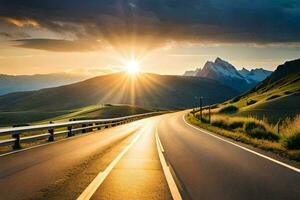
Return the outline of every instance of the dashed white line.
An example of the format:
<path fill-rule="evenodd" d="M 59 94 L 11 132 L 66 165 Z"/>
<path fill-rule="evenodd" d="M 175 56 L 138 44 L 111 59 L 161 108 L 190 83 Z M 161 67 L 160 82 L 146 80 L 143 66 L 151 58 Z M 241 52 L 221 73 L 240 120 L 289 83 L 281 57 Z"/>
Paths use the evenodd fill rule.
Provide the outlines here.
<path fill-rule="evenodd" d="M 171 173 L 169 166 L 168 166 L 164 156 L 163 154 L 164 150 L 159 138 L 157 128 L 156 129 L 155 135 L 156 139 L 157 149 L 159 156 L 159 157 L 163 170 L 165 176 L 173 199 L 176 200 L 182 200 L 182 198 L 177 186 Z"/>
<path fill-rule="evenodd" d="M 195 129 L 213 137 L 218 139 L 235 146 L 244 150 L 251 153 L 266 159 L 271 161 L 275 163 L 285 167 L 294 171 L 300 173 L 300 169 L 297 168 L 287 164 L 274 159 L 267 156 L 259 153 L 255 151 L 254 151 L 242 146 L 235 143 L 227 140 L 216 135 L 208 131 L 194 126 L 187 122 L 185 118 L 185 114 L 184 113 L 183 118 L 184 122 L 189 126 Z"/>

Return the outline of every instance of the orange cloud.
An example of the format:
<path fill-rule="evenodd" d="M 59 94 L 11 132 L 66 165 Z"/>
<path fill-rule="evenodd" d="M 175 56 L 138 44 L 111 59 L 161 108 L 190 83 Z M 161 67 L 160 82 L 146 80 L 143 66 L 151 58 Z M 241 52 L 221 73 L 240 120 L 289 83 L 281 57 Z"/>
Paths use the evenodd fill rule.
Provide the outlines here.
<path fill-rule="evenodd" d="M 37 21 L 30 19 L 18 19 L 7 17 L 0 17 L 0 19 L 1 19 L 10 24 L 14 25 L 18 27 L 22 27 L 29 26 L 37 28 L 41 26 L 40 25 Z"/>

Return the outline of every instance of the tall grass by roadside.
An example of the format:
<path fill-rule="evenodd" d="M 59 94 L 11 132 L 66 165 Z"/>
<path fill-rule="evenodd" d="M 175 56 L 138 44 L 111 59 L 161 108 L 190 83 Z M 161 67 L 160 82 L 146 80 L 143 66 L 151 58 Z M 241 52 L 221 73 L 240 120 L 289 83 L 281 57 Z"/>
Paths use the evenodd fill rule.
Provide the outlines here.
<path fill-rule="evenodd" d="M 283 128 L 282 134 L 283 138 L 283 142 L 286 148 L 291 149 L 295 149 L 300 150 L 300 115 L 298 115 L 293 119 L 295 120 L 287 119 L 284 121 L 282 126 Z"/>
<path fill-rule="evenodd" d="M 198 120 L 194 115 L 190 114 L 188 116 L 188 120 L 194 124 L 219 134 L 233 139 L 239 141 L 258 147 L 262 149 L 275 152 L 295 160 L 300 160 L 300 114 L 294 120 L 288 119 L 280 124 L 280 131 L 278 134 L 278 125 L 273 125 L 268 123 L 266 119 L 262 120 L 257 119 L 253 117 L 234 117 L 227 115 L 220 115 L 216 114 L 211 117 L 211 125 L 206 120 L 202 121 Z"/>
<path fill-rule="evenodd" d="M 238 131 L 247 135 L 250 137 L 259 139 L 274 140 L 276 141 L 280 139 L 279 135 L 274 131 L 274 127 L 273 127 L 266 122 L 252 117 L 239 117 L 219 116 L 217 115 L 212 117 L 212 122 L 210 123 L 214 126 L 228 130 L 233 131 Z"/>

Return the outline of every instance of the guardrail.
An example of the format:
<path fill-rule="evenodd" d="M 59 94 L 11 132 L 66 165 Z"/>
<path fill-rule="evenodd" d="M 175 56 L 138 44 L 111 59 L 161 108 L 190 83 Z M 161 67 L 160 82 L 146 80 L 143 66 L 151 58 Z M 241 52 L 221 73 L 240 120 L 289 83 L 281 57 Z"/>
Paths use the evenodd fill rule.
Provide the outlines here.
<path fill-rule="evenodd" d="M 11 145 L 14 150 L 21 148 L 21 143 L 25 143 L 32 142 L 39 140 L 48 139 L 49 143 L 50 142 L 54 141 L 56 136 L 64 136 L 71 137 L 80 132 L 84 133 L 93 131 L 94 129 L 99 130 L 110 127 L 126 123 L 137 120 L 142 118 L 149 117 L 157 115 L 162 114 L 162 112 L 153 112 L 123 117 L 108 119 L 87 120 L 83 120 L 73 121 L 61 123 L 55 123 L 49 124 L 37 125 L 18 127 L 6 128 L 0 129 L 0 136 L 10 135 L 13 137 L 10 139 L 0 140 L 0 146 L 9 146 Z M 36 135 L 21 137 L 21 135 L 29 132 L 40 131 L 46 131 L 48 132 Z M 67 129 L 65 130 L 55 132 L 55 129 L 59 129 L 63 128 Z"/>

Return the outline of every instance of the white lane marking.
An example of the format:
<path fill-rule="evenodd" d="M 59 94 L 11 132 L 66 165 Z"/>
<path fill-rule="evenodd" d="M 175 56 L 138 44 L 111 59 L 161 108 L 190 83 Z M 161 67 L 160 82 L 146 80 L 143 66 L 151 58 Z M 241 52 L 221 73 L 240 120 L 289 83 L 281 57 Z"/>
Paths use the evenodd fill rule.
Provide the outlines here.
<path fill-rule="evenodd" d="M 160 141 L 158 134 L 157 127 L 156 129 L 156 133 L 155 133 L 157 149 L 159 156 L 159 157 L 163 170 L 165 176 L 169 187 L 171 192 L 172 198 L 175 200 L 182 200 L 182 198 L 175 182 L 172 175 L 169 167 L 167 164 L 163 154 L 164 150 Z"/>
<path fill-rule="evenodd" d="M 186 124 L 191 127 L 211 136 L 223 141 L 227 143 L 231 144 L 244 150 L 249 152 L 266 159 L 271 161 L 275 163 L 290 169 L 296 172 L 300 173 L 300 169 L 297 168 L 287 164 L 274 159 L 267 156 L 259 153 L 255 151 L 251 150 L 247 148 L 232 142 L 222 138 L 206 130 L 196 127 L 195 126 L 188 123 L 185 119 L 185 115 L 183 115 L 183 119 Z"/>
<path fill-rule="evenodd" d="M 109 165 L 103 172 L 99 172 L 99 173 L 96 177 L 81 194 L 77 199 L 78 200 L 89 200 L 99 187 L 115 166 L 124 155 L 133 145 L 139 138 L 141 136 L 143 129 L 138 134 L 123 150 Z"/>

